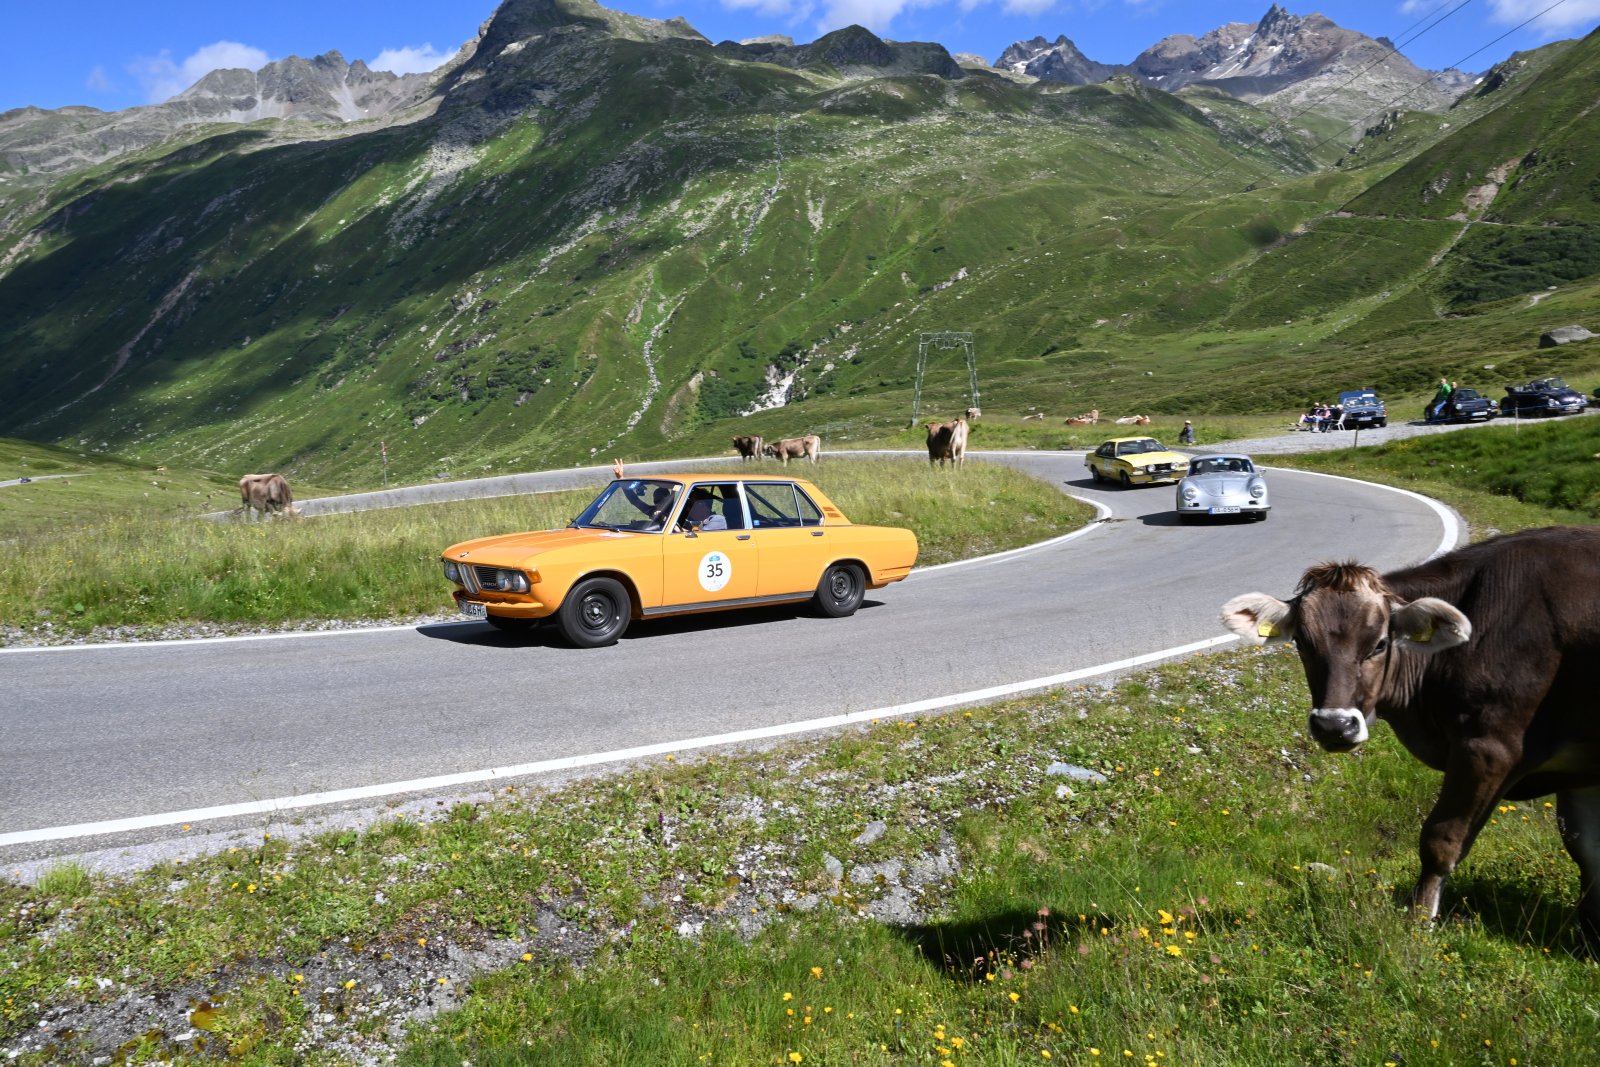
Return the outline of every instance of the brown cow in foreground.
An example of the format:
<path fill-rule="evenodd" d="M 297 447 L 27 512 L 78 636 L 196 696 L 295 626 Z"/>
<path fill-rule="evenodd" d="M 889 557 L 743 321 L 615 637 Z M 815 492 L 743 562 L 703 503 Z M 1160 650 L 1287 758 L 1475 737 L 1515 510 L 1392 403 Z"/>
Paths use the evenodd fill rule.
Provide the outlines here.
<path fill-rule="evenodd" d="M 964 419 L 958 418 L 948 423 L 927 423 L 927 443 L 930 465 L 937 463 L 942 467 L 947 460 L 957 467 L 964 465 L 964 456 L 968 433 L 968 424 Z"/>
<path fill-rule="evenodd" d="M 1290 603 L 1258 592 L 1234 598 L 1222 608 L 1222 624 L 1254 643 L 1295 641 L 1311 691 L 1310 735 L 1327 751 L 1349 751 L 1367 739 L 1371 721 L 1382 717 L 1411 754 L 1444 774 L 1439 796 L 1423 824 L 1420 843 L 1421 871 L 1411 899 L 1417 912 L 1437 917 L 1443 881 L 1464 857 L 1499 802 L 1556 794 L 1560 835 L 1580 871 L 1579 917 L 1592 945 L 1600 944 L 1600 720 L 1592 668 L 1600 658 L 1600 527 L 1544 528 L 1498 537 L 1384 576 L 1358 563 L 1321 564 L 1307 571 Z"/>
<path fill-rule="evenodd" d="M 758 435 L 742 435 L 731 438 L 741 460 L 759 460 L 762 454 L 764 442 L 762 437 Z"/>
<path fill-rule="evenodd" d="M 816 435 L 808 435 L 800 438 L 782 440 L 765 445 L 762 452 L 768 456 L 781 459 L 786 467 L 790 458 L 798 459 L 803 458 L 809 459 L 815 465 L 820 451 L 820 437 Z"/>
<path fill-rule="evenodd" d="M 293 507 L 293 495 L 288 483 L 279 473 L 245 475 L 240 480 L 241 503 L 240 511 L 258 512 L 264 515 L 271 514 L 294 516 L 299 512 Z"/>

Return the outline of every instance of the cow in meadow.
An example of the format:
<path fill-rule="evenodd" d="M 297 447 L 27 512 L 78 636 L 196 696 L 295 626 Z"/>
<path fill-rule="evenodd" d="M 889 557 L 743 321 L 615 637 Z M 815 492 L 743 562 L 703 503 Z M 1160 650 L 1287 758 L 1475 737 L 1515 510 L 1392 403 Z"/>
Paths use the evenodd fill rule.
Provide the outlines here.
<path fill-rule="evenodd" d="M 927 443 L 930 465 L 936 463 L 942 467 L 946 461 L 957 467 L 964 465 L 964 456 L 968 434 L 968 425 L 964 418 L 958 418 L 950 423 L 927 423 Z"/>
<path fill-rule="evenodd" d="M 764 445 L 763 451 L 765 455 L 782 460 L 785 467 L 791 458 L 798 459 L 807 459 L 815 465 L 820 453 L 821 439 L 816 435 L 807 435 L 801 438 L 785 439 Z"/>
<path fill-rule="evenodd" d="M 739 435 L 731 439 L 741 460 L 760 460 L 764 445 L 763 438 L 758 435 Z"/>
<path fill-rule="evenodd" d="M 1091 409 L 1090 411 L 1078 416 L 1071 417 L 1065 420 L 1065 424 L 1070 425 L 1094 425 L 1098 423 L 1100 414 L 1099 409 Z"/>
<path fill-rule="evenodd" d="M 1579 917 L 1592 945 L 1600 946 L 1600 714 L 1592 669 L 1600 657 L 1600 526 L 1528 530 L 1491 539 L 1386 575 L 1357 563 L 1324 563 L 1307 570 L 1290 602 L 1255 592 L 1231 599 L 1222 609 L 1223 625 L 1253 643 L 1295 642 L 1312 698 L 1308 732 L 1326 751 L 1349 751 L 1366 740 L 1375 718 L 1388 722 L 1403 745 L 1422 762 L 1444 774 L 1439 795 L 1421 827 L 1419 879 L 1410 898 L 1418 913 L 1437 918 L 1442 886 L 1501 802 L 1555 794 L 1558 825 L 1565 847 L 1580 870 Z"/>
<path fill-rule="evenodd" d="M 1151 421 L 1149 417 L 1145 415 L 1131 415 L 1117 418 L 1114 421 L 1116 425 L 1148 425 Z"/>
<path fill-rule="evenodd" d="M 268 515 L 272 514 L 294 516 L 298 513 L 293 504 L 293 495 L 288 483 L 280 473 L 250 474 L 241 477 L 239 484 L 241 499 L 240 511 Z"/>

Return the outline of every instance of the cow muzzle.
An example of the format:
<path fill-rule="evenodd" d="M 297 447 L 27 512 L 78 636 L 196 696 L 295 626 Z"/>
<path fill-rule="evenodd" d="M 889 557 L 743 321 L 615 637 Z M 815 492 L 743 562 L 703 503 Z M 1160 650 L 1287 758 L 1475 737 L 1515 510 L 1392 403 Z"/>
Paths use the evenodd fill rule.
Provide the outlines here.
<path fill-rule="evenodd" d="M 1308 725 L 1311 736 L 1325 751 L 1334 752 L 1350 751 L 1368 739 L 1368 730 L 1366 717 L 1360 710 L 1351 708 L 1317 708 L 1310 715 Z"/>

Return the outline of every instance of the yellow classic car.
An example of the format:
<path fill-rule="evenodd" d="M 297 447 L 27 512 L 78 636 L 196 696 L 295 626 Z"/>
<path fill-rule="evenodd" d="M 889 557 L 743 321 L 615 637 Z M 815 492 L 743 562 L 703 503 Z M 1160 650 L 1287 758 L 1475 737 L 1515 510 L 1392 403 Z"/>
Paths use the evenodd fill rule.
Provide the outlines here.
<path fill-rule="evenodd" d="M 460 613 L 503 629 L 524 629 L 552 617 L 566 640 L 579 647 L 599 647 L 617 642 L 633 619 L 810 600 L 821 614 L 838 618 L 854 614 L 866 593 L 908 576 L 919 548 L 911 530 L 854 524 L 811 482 L 768 475 L 697 474 L 620 478 L 610 483 L 566 529 L 480 538 L 453 545 L 441 554 L 445 577 L 458 587 L 452 592 Z"/>
<path fill-rule="evenodd" d="M 1158 440 L 1148 437 L 1126 437 L 1106 440 L 1085 457 L 1085 463 L 1095 482 L 1116 482 L 1125 487 L 1178 482 L 1187 474 L 1188 459 L 1185 455 L 1169 451 Z"/>

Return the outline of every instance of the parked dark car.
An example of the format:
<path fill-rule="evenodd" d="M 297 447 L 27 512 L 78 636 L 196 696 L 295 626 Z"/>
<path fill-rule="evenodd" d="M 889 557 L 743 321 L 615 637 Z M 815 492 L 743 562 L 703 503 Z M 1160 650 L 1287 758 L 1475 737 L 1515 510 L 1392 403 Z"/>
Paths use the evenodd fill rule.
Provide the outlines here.
<path fill-rule="evenodd" d="M 1424 421 L 1430 423 L 1443 423 L 1469 421 L 1486 421 L 1495 417 L 1499 411 L 1499 407 L 1495 401 L 1483 396 L 1471 388 L 1457 387 L 1440 409 L 1436 410 L 1432 404 L 1425 408 Z"/>
<path fill-rule="evenodd" d="M 1364 427 L 1384 427 L 1387 423 L 1387 412 L 1384 404 L 1373 389 L 1343 391 L 1339 395 L 1338 405 L 1343 413 L 1338 425 L 1345 429 L 1356 429 Z"/>
<path fill-rule="evenodd" d="M 1575 414 L 1583 411 L 1587 405 L 1587 399 L 1558 376 L 1536 380 L 1520 386 L 1508 386 L 1506 398 L 1501 402 L 1501 414 L 1506 417 L 1531 417 Z"/>

